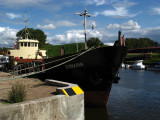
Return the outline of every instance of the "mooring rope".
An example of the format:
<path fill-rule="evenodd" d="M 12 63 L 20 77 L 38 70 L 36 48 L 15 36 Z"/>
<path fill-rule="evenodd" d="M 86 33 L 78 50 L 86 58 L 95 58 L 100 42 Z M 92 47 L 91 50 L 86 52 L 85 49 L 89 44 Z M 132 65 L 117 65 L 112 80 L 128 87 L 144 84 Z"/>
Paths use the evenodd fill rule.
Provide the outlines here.
<path fill-rule="evenodd" d="M 29 67 L 19 70 L 14 70 L 14 72 L 19 71 L 27 70 L 27 69 L 39 67 L 45 65 L 53 63 L 59 61 L 69 58 L 75 56 L 79 54 L 81 54 L 82 53 L 78 53 L 78 54 L 76 54 L 66 57 L 56 60 L 50 62 L 44 63 L 40 64 L 42 65 L 37 65 L 33 67 L 34 66 Z M 35 62 L 30 62 L 27 64 L 33 63 Z M 13 73 L 13 71 L 11 72 L 7 72 L 9 73 Z"/>
<path fill-rule="evenodd" d="M 74 57 L 66 61 L 56 65 L 44 70 L 36 72 L 29 73 L 18 76 L 13 77 L 11 78 L 1 79 L 0 82 L 3 81 L 5 81 L 15 79 L 29 76 L 37 74 L 44 72 L 45 72 L 54 68 L 58 67 L 67 63 L 79 57 L 84 54 L 93 49 L 93 47 L 91 47 L 91 48 L 77 55 L 76 53 L 77 56 Z M 52 60 L 52 62 L 53 62 L 53 61 Z"/>

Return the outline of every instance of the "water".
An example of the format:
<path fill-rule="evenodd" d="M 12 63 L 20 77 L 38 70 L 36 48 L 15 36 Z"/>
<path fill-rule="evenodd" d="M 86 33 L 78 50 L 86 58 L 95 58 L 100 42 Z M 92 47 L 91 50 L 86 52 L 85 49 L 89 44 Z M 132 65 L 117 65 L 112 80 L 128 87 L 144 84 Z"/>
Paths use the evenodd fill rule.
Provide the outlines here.
<path fill-rule="evenodd" d="M 120 69 L 119 71 L 121 79 L 119 84 L 113 84 L 107 108 L 86 108 L 86 120 L 160 120 L 160 72 L 157 72 L 142 70 L 124 69 Z"/>

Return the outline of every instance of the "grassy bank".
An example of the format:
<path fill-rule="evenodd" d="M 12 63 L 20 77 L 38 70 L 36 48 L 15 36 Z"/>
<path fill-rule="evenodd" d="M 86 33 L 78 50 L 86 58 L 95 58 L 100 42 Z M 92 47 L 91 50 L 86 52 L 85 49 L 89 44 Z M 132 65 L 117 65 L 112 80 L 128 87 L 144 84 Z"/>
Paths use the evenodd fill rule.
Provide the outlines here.
<path fill-rule="evenodd" d="M 152 56 L 150 60 L 145 60 L 144 59 L 143 64 L 147 64 L 145 65 L 150 64 L 155 64 L 156 62 L 160 62 L 160 53 L 151 53 L 151 57 Z M 138 54 L 128 53 L 126 57 L 132 57 L 137 56 L 142 54 L 138 53 L 140 54 L 136 53 Z M 125 63 L 130 63 L 131 64 L 135 62 L 133 61 L 128 61 Z"/>
<path fill-rule="evenodd" d="M 84 43 L 74 43 L 72 44 L 58 45 L 50 45 L 48 44 L 43 46 L 43 50 L 44 48 L 47 52 L 48 57 L 53 57 L 61 55 L 61 48 L 64 47 L 65 49 L 65 53 L 67 54 L 76 53 L 77 51 L 77 47 L 78 49 L 78 51 L 84 50 Z"/>

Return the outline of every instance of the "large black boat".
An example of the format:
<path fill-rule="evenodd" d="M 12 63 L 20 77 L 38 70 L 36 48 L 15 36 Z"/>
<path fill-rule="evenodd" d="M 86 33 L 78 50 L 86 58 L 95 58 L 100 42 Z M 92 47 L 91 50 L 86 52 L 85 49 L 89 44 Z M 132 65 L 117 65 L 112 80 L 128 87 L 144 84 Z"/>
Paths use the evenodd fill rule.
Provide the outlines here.
<path fill-rule="evenodd" d="M 52 58 L 44 59 L 45 67 L 44 72 L 42 76 L 49 78 L 65 81 L 73 83 L 77 83 L 82 89 L 87 91 L 90 90 L 104 90 L 113 82 L 117 79 L 117 73 L 120 66 L 127 52 L 127 48 L 124 46 L 112 46 L 108 47 L 92 48 L 82 52 L 70 55 L 56 57 Z"/>
<path fill-rule="evenodd" d="M 41 78 L 43 77 L 49 79 L 47 78 L 68 82 L 75 83 L 77 84 L 84 90 L 85 94 L 86 102 L 90 105 L 96 105 L 100 106 L 103 105 L 103 106 L 107 103 L 112 84 L 113 82 L 117 82 L 117 79 L 119 79 L 117 75 L 118 74 L 118 70 L 123 61 L 125 56 L 127 53 L 127 47 L 121 45 L 121 38 L 119 34 L 119 39 L 119 40 L 115 42 L 114 46 L 105 47 L 91 48 L 85 51 L 74 54 L 56 57 L 44 59 L 45 68 L 43 73 L 40 74 Z M 120 34 L 121 32 L 118 33 Z"/>
<path fill-rule="evenodd" d="M 114 46 L 104 47 L 92 47 L 88 49 L 87 46 L 86 33 L 86 29 L 85 30 L 85 46 L 86 50 L 76 53 L 68 55 L 64 55 L 56 57 L 39 59 L 36 59 L 38 55 L 42 57 L 42 52 L 38 50 L 38 41 L 28 39 L 28 36 L 25 40 L 20 40 L 16 43 L 19 45 L 19 48 L 12 50 L 8 51 L 8 55 L 10 52 L 10 58 L 13 58 L 16 63 L 18 63 L 15 68 L 18 71 L 17 74 L 23 74 L 27 72 L 31 72 L 33 73 L 29 75 L 35 74 L 42 79 L 53 79 L 61 81 L 69 82 L 78 84 L 84 91 L 85 93 L 85 103 L 88 105 L 100 106 L 104 106 L 107 104 L 110 92 L 112 85 L 113 82 L 117 83 L 119 77 L 117 76 L 118 70 L 124 58 L 127 53 L 127 48 L 125 45 L 124 37 L 121 37 L 121 32 L 119 31 L 118 39 L 115 43 Z M 11 55 L 18 50 L 20 51 L 23 47 L 22 51 L 24 48 L 23 44 L 29 45 L 29 47 L 25 46 L 25 51 L 29 51 L 31 43 L 27 43 L 27 41 L 31 42 L 36 45 L 33 52 L 36 52 L 34 57 L 29 59 L 24 58 L 20 56 L 17 56 L 20 54 Z M 86 19 L 86 16 L 90 17 L 91 15 L 88 14 L 86 9 L 85 11 L 82 15 L 82 13 L 76 13 L 81 16 L 83 15 Z M 86 21 L 84 22 L 85 28 L 86 28 Z M 28 56 L 31 54 L 24 54 Z"/>

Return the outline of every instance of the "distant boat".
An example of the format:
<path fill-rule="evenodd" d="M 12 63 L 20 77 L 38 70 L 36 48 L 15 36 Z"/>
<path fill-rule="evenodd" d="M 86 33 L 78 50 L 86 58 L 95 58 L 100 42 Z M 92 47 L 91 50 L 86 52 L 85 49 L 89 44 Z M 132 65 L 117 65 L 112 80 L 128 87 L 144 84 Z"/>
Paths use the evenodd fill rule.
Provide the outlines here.
<path fill-rule="evenodd" d="M 0 55 L 0 69 L 4 71 L 7 69 L 7 66 L 9 62 L 9 57 L 5 55 Z"/>
<path fill-rule="evenodd" d="M 123 62 L 120 67 L 123 68 L 125 68 L 125 64 Z"/>
<path fill-rule="evenodd" d="M 136 60 L 135 62 L 131 67 L 134 69 L 140 70 L 144 70 L 145 68 L 145 64 L 144 66 L 142 62 L 144 61 L 142 60 Z"/>
<path fill-rule="evenodd" d="M 131 65 L 129 64 L 125 64 L 125 68 L 131 68 Z"/>
<path fill-rule="evenodd" d="M 153 66 L 149 66 L 148 65 L 147 70 L 160 71 L 160 62 L 158 62 Z"/>

